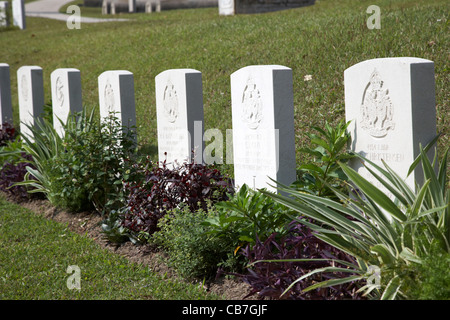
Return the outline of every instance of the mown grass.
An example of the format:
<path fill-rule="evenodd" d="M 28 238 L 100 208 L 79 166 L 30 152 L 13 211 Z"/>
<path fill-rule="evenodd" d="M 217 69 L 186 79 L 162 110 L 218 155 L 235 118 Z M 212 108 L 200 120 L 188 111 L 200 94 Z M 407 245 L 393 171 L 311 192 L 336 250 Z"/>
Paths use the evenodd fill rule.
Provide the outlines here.
<path fill-rule="evenodd" d="M 231 103 L 229 78 L 232 73 L 242 67 L 255 64 L 279 64 L 293 68 L 296 141 L 298 151 L 307 141 L 303 134 L 313 125 L 321 125 L 326 121 L 334 123 L 344 118 L 344 98 L 343 73 L 346 68 L 364 60 L 381 57 L 410 56 L 425 58 L 435 62 L 436 82 L 436 99 L 438 130 L 447 134 L 440 142 L 441 146 L 448 145 L 450 111 L 448 106 L 449 62 L 447 49 L 449 44 L 448 21 L 449 3 L 445 0 L 381 0 L 376 3 L 381 9 L 381 29 L 369 30 L 366 25 L 368 7 L 374 1 L 348 0 L 318 0 L 314 6 L 272 13 L 219 17 L 217 8 L 174 10 L 150 14 L 121 14 L 115 16 L 133 19 L 127 22 L 114 22 L 94 24 L 83 24 L 79 30 L 68 30 L 65 22 L 36 18 L 27 18 L 27 30 L 17 30 L 0 33 L 0 61 L 10 63 L 15 122 L 19 123 L 16 81 L 16 70 L 23 65 L 40 65 L 44 70 L 46 102 L 50 104 L 50 72 L 59 67 L 73 67 L 81 70 L 84 104 L 90 109 L 98 104 L 97 77 L 106 70 L 123 69 L 133 72 L 135 79 L 135 89 L 139 143 L 144 151 L 156 157 L 156 122 L 154 77 L 164 70 L 175 68 L 193 68 L 202 71 L 204 98 L 205 128 L 219 128 L 225 134 L 225 130 L 231 128 Z M 82 13 L 97 16 L 101 9 L 82 8 Z M 297 151 L 297 163 L 303 162 L 305 156 Z M 312 81 L 304 81 L 304 75 L 312 75 Z"/>
<path fill-rule="evenodd" d="M 98 246 L 94 241 L 86 237 L 73 233 L 64 225 L 37 215 L 27 209 L 11 203 L 0 197 L 0 300 L 95 300 L 130 299 L 175 300 L 218 299 L 219 297 L 207 294 L 197 286 L 180 282 L 154 274 L 145 266 L 133 263 L 124 258 Z M 68 288 L 67 281 L 74 271 L 67 273 L 67 268 L 73 265 L 80 267 L 80 290 Z"/>

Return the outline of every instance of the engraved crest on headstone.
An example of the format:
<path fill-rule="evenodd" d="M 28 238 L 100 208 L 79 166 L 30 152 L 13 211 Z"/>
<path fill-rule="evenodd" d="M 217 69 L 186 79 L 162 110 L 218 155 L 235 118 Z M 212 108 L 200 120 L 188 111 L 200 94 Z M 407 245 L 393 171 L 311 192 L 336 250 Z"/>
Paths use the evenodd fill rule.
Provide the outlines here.
<path fill-rule="evenodd" d="M 114 91 L 112 86 L 108 79 L 106 82 L 104 93 L 105 105 L 109 113 L 114 112 L 115 101 L 114 96 Z"/>
<path fill-rule="evenodd" d="M 243 92 L 242 99 L 243 109 L 242 116 L 242 120 L 247 123 L 247 126 L 251 129 L 257 129 L 262 119 L 262 103 L 261 96 L 260 92 L 252 78 L 249 78 Z"/>
<path fill-rule="evenodd" d="M 64 102 L 64 91 L 63 93 L 64 86 L 62 81 L 60 77 L 57 77 L 56 82 L 56 99 L 60 107 L 62 107 Z"/>
<path fill-rule="evenodd" d="M 169 81 L 168 82 L 164 90 L 163 102 L 164 106 L 165 114 L 169 122 L 173 123 L 174 122 L 175 122 L 178 116 L 179 111 L 178 110 L 178 98 L 177 93 L 173 84 Z"/>
<path fill-rule="evenodd" d="M 367 85 L 363 95 L 361 109 L 361 118 L 362 116 L 361 126 L 364 130 L 368 131 L 371 136 L 379 138 L 386 136 L 389 130 L 395 130 L 395 124 L 393 121 L 393 117 L 394 109 L 390 98 L 388 89 L 383 88 L 384 83 L 376 69 L 375 68 L 370 77 L 369 83 Z"/>
<path fill-rule="evenodd" d="M 219 0 L 218 2 L 219 10 L 219 14 L 224 15 L 229 15 L 234 14 L 234 0 Z"/>
<path fill-rule="evenodd" d="M 21 82 L 21 88 L 22 96 L 24 100 L 24 101 L 28 101 L 28 86 L 27 79 L 25 75 L 22 75 Z"/>

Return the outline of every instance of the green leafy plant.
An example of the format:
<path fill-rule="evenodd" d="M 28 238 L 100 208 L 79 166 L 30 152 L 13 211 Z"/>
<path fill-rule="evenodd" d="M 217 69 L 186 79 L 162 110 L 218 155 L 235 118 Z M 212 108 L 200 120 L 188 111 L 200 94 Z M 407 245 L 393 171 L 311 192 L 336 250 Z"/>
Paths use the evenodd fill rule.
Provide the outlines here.
<path fill-rule="evenodd" d="M 28 173 L 21 184 L 33 186 L 35 189 L 31 192 L 43 192 L 53 205 L 75 211 L 95 209 L 101 213 L 106 213 L 123 205 L 124 192 L 122 183 L 132 178 L 133 172 L 130 159 L 134 155 L 135 145 L 132 130 L 124 130 L 117 119 L 112 115 L 105 121 L 98 122 L 94 117 L 94 109 L 88 116 L 85 111 L 78 114 L 71 115 L 64 126 L 65 137 L 61 138 L 55 130 L 50 122 L 44 119 L 38 119 L 36 126 L 29 126 L 32 133 L 33 138 L 23 136 L 25 142 L 24 149 L 31 154 L 36 168 L 28 168 Z"/>
<path fill-rule="evenodd" d="M 230 271 L 236 271 L 243 262 L 242 256 L 234 256 L 233 251 L 234 245 L 233 238 L 229 237 L 215 237 L 208 232 L 208 227 L 203 223 L 205 219 L 215 214 L 214 208 L 210 206 L 209 210 L 204 210 L 200 207 L 196 212 L 192 212 L 188 206 L 182 204 L 180 207 L 172 210 L 158 221 L 159 230 L 151 235 L 150 241 L 162 247 L 168 255 L 168 264 L 172 267 L 176 269 L 179 274 L 186 278 L 210 278 L 215 276 L 219 268 L 221 267 Z"/>
<path fill-rule="evenodd" d="M 64 199 L 61 205 L 78 210 L 83 208 L 79 206 L 89 202 L 98 212 L 105 213 L 117 209 L 124 204 L 124 191 L 123 184 L 133 178 L 135 171 L 132 166 L 136 147 L 132 128 L 124 128 L 118 119 L 113 114 L 99 122 L 94 119 L 92 110 L 90 117 L 74 115 L 65 127 L 66 132 L 64 142 L 65 152 L 59 155 L 54 171 L 56 175 L 54 183 L 60 185 L 55 190 L 60 190 L 59 199 Z M 73 207 L 65 201 L 71 198 L 73 194 L 75 201 Z M 87 201 L 80 201 L 83 197 Z M 66 184 L 69 180 L 72 184 Z"/>
<path fill-rule="evenodd" d="M 338 162 L 345 162 L 354 156 L 345 150 L 350 137 L 347 128 L 350 122 L 340 121 L 336 127 L 332 127 L 327 121 L 324 129 L 316 126 L 311 127 L 318 133 L 306 133 L 313 147 L 305 147 L 300 149 L 301 152 L 307 153 L 313 156 L 314 161 L 304 164 L 299 167 L 299 179 L 293 184 L 299 189 L 320 196 L 333 196 L 334 194 L 328 186 L 339 187 L 346 178 L 346 177 Z"/>
<path fill-rule="evenodd" d="M 56 132 L 51 123 L 41 118 L 35 118 L 35 125 L 25 124 L 31 131 L 32 137 L 24 134 L 20 134 L 23 140 L 23 149 L 32 156 L 34 168 L 28 167 L 23 182 L 16 184 L 19 185 L 23 185 L 32 187 L 29 193 L 43 193 L 51 202 L 53 201 L 52 186 L 50 175 L 52 168 L 48 165 L 53 162 L 60 153 L 64 151 L 63 140 Z"/>
<path fill-rule="evenodd" d="M 306 217 L 312 218 L 313 222 L 300 218 L 299 221 L 310 227 L 320 239 L 356 258 L 357 264 L 350 264 L 343 261 L 335 261 L 345 265 L 345 268 L 328 267 L 315 270 L 301 277 L 297 281 L 320 272 L 347 272 L 351 276 L 340 279 L 321 282 L 309 287 L 304 291 L 362 279 L 373 280 L 374 270 L 379 272 L 379 283 L 370 281 L 360 289 L 364 294 L 383 299 L 408 298 L 407 293 L 402 291 L 403 280 L 401 271 L 413 264 L 421 264 L 432 246 L 436 245 L 446 252 L 450 252 L 450 234 L 449 193 L 446 177 L 447 149 L 436 173 L 433 167 L 436 157 L 432 164 L 426 154 L 430 144 L 421 153 L 418 159 L 411 166 L 410 173 L 421 161 L 425 181 L 415 193 L 385 162 L 383 168 L 360 156 L 361 160 L 368 162 L 373 168 L 366 167 L 374 176 L 394 196 L 393 200 L 345 164 L 338 163 L 358 192 L 351 196 L 332 187 L 339 201 L 300 192 L 286 186 L 281 187 L 290 197 L 263 192 L 280 203 Z M 360 197 L 358 193 L 363 193 L 365 197 Z"/>
<path fill-rule="evenodd" d="M 241 246 L 247 243 L 255 244 L 257 238 L 263 241 L 273 233 L 277 233 L 281 238 L 287 231 L 286 226 L 291 220 L 287 219 L 284 213 L 285 208 L 262 193 L 258 191 L 254 191 L 244 184 L 234 196 L 229 200 L 216 203 L 217 214 L 206 219 L 204 223 L 210 228 L 210 233 L 218 237 L 223 237 L 234 233 L 236 244 Z"/>

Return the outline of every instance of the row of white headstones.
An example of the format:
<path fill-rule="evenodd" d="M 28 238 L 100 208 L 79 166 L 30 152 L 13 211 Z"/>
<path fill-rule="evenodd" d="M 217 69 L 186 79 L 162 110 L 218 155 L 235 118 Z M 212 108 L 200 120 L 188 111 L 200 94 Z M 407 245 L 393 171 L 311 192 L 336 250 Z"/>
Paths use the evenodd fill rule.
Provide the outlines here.
<path fill-rule="evenodd" d="M 351 121 L 349 128 L 351 136 L 350 149 L 361 154 L 378 165 L 383 160 L 414 188 L 416 182 L 422 182 L 421 171 L 417 170 L 407 178 L 407 169 L 420 152 L 419 145 L 424 146 L 436 136 L 436 123 L 434 62 L 419 58 L 403 57 L 372 59 L 357 64 L 344 71 L 346 121 Z M 292 69 L 278 65 L 257 65 L 241 68 L 231 75 L 232 130 L 227 130 L 227 148 L 226 163 L 233 163 L 236 188 L 246 184 L 253 188 L 266 188 L 274 191 L 274 181 L 287 185 L 296 180 L 293 80 Z M 158 74 L 155 78 L 158 141 L 159 160 L 174 164 L 192 160 L 198 163 L 222 162 L 222 148 L 216 144 L 215 153 L 211 149 L 212 143 L 205 148 L 205 140 L 220 141 L 222 136 L 219 130 L 204 132 L 202 78 L 201 72 L 193 69 L 171 69 Z M 116 70 L 103 72 L 98 78 L 100 117 L 105 118 L 113 111 L 123 125 L 129 128 L 136 125 L 134 86 L 133 74 L 128 71 Z M 65 134 L 58 118 L 65 122 L 69 114 L 82 111 L 81 80 L 79 69 L 56 69 L 51 74 L 51 93 L 55 129 L 61 135 Z M 31 135 L 25 124 L 33 125 L 35 120 L 44 110 L 43 70 L 37 66 L 23 66 L 17 70 L 19 112 L 21 133 Z M 0 114 L 2 123 L 12 122 L 11 95 L 9 65 L 0 63 Z M 367 179 L 375 181 L 359 160 L 350 164 Z"/>

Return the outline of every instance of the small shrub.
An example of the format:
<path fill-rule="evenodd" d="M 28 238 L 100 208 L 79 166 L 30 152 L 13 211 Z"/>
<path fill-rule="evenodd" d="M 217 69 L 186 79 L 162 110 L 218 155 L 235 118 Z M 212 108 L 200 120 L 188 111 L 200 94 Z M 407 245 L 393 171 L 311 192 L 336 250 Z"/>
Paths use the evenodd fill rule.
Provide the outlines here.
<path fill-rule="evenodd" d="M 117 118 L 111 115 L 108 121 L 99 123 L 90 118 L 83 116 L 79 119 L 77 124 L 73 123 L 66 126 L 66 134 L 64 140 L 64 150 L 54 159 L 48 162 L 47 168 L 52 180 L 52 197 L 55 205 L 75 211 L 95 209 L 101 213 L 106 213 L 124 205 L 124 197 L 123 182 L 132 178 L 132 169 L 131 160 L 134 154 L 135 148 L 131 130 L 123 134 L 122 127 Z"/>
<path fill-rule="evenodd" d="M 168 264 L 172 267 L 176 269 L 179 274 L 185 278 L 210 278 L 215 276 L 219 268 L 221 267 L 229 271 L 234 271 L 238 270 L 239 260 L 244 260 L 233 255 L 234 245 L 233 239 L 225 237 L 215 237 L 207 233 L 208 229 L 203 223 L 206 218 L 214 214 L 214 209 L 210 208 L 207 212 L 201 208 L 193 212 L 186 206 L 181 206 L 181 208 L 172 210 L 161 219 L 158 224 L 160 230 L 152 234 L 151 241 L 156 244 L 163 247 L 168 256 Z"/>
<path fill-rule="evenodd" d="M 132 176 L 130 159 L 135 149 L 135 144 L 132 138 L 133 130 L 127 130 L 123 134 L 122 127 L 117 119 L 112 114 L 108 121 L 100 122 L 94 119 L 94 109 L 88 116 L 84 111 L 80 114 L 71 115 L 64 127 L 65 135 L 62 139 L 53 128 L 53 124 L 44 118 L 39 120 L 37 126 L 30 126 L 34 138 L 33 140 L 23 137 L 26 142 L 24 146 L 25 150 L 32 155 L 34 164 L 36 169 L 28 168 L 29 173 L 35 177 L 26 176 L 24 184 L 34 186 L 36 192 L 43 192 L 53 205 L 73 211 L 78 211 L 95 209 L 101 213 L 118 208 L 124 204 L 123 183 Z"/>
<path fill-rule="evenodd" d="M 316 289 L 306 292 L 301 291 L 316 282 L 342 277 L 339 273 L 332 275 L 318 275 L 293 283 L 300 277 L 317 268 L 330 267 L 330 261 L 298 261 L 298 259 L 337 259 L 354 262 L 351 257 L 316 238 L 310 229 L 301 224 L 293 223 L 289 233 L 277 241 L 275 232 L 264 241 L 258 239 L 254 245 L 249 245 L 240 252 L 250 263 L 247 273 L 238 276 L 253 288 L 247 297 L 257 294 L 259 299 L 295 299 L 306 300 L 325 299 L 329 300 L 346 299 L 356 299 L 361 297 L 356 292 L 358 288 L 356 283 L 346 284 L 329 288 Z M 261 260 L 271 260 L 269 261 L 257 262 Z M 284 292 L 292 285 L 290 289 L 285 293 Z"/>
<path fill-rule="evenodd" d="M 217 202 L 228 198 L 228 192 L 232 192 L 231 184 L 228 178 L 224 176 L 215 167 L 192 163 L 185 163 L 178 167 L 171 169 L 164 162 L 159 166 L 154 166 L 152 162 L 148 161 L 137 169 L 142 179 L 124 184 L 128 195 L 125 213 L 122 218 L 122 226 L 129 230 L 131 236 L 139 240 L 142 235 L 150 235 L 154 232 L 159 230 L 158 222 L 169 211 L 184 203 L 192 212 L 200 209 L 207 210 L 207 201 Z"/>

